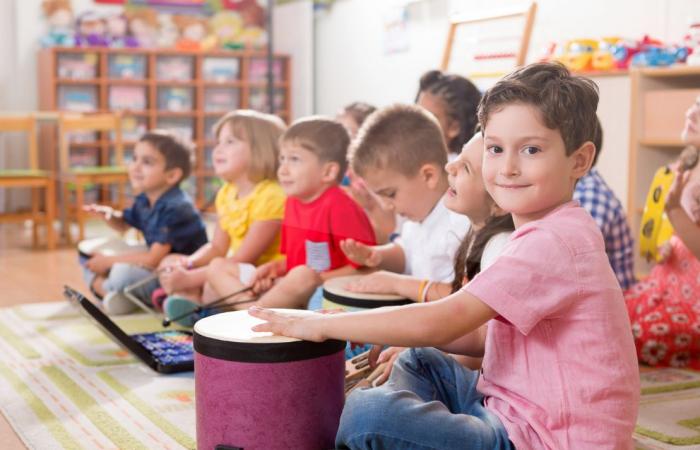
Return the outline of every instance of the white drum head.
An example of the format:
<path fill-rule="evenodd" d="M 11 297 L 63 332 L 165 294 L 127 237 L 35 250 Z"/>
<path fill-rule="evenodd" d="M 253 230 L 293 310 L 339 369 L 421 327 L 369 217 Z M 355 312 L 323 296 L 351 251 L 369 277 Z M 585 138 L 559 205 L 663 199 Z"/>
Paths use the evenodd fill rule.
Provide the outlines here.
<path fill-rule="evenodd" d="M 207 317 L 200 320 L 195 323 L 194 328 L 195 333 L 209 338 L 223 341 L 256 344 L 283 343 L 300 341 L 299 339 L 276 335 L 269 332 L 255 332 L 250 329 L 254 326 L 265 322 L 264 321 L 249 315 L 247 311 L 243 310 L 239 311 L 226 312 Z M 300 316 L 318 314 L 311 311 L 287 309 L 273 309 L 277 311 Z"/>
<path fill-rule="evenodd" d="M 351 276 L 339 277 L 328 280 L 323 285 L 323 290 L 334 295 L 351 299 L 378 301 L 376 302 L 386 301 L 395 301 L 405 299 L 401 296 L 392 294 L 378 294 L 351 292 L 344 287 L 360 279 L 367 275 L 353 275 Z"/>

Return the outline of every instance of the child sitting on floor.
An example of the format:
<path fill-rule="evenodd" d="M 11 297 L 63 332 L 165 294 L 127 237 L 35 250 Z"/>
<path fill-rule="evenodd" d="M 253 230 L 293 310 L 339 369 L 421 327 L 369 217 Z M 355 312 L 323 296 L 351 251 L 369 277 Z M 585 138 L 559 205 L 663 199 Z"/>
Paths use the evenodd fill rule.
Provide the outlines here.
<path fill-rule="evenodd" d="M 166 292 L 171 295 L 163 306 L 168 317 L 176 316 L 197 306 L 194 302 L 212 300 L 214 293 L 203 291 L 208 272 L 212 278 L 227 277 L 230 271 L 235 270 L 246 284 L 255 272 L 255 266 L 283 258 L 279 251 L 281 221 L 284 213 L 285 194 L 275 178 L 279 153 L 278 141 L 285 128 L 284 123 L 276 116 L 249 110 L 239 110 L 228 113 L 213 126 L 218 142 L 211 156 L 215 174 L 225 182 L 216 195 L 217 220 L 212 242 L 202 247 L 190 256 L 172 255 L 164 260 L 161 266 L 169 269 L 161 272 L 160 281 Z"/>
<path fill-rule="evenodd" d="M 697 163 L 700 146 L 700 96 L 688 111 L 682 137 L 689 146 L 676 164 L 676 176 L 666 199 L 665 210 L 674 230 L 671 240 L 661 247 L 662 261 L 653 268 L 648 278 L 638 283 L 624 293 L 635 341 L 639 361 L 654 366 L 689 367 L 700 371 L 700 167 Z"/>
<path fill-rule="evenodd" d="M 339 186 L 347 165 L 346 154 L 350 139 L 346 130 L 340 123 L 319 116 L 298 120 L 280 138 L 280 160 L 277 179 L 288 196 L 282 223 L 281 251 L 285 258 L 272 260 L 259 266 L 250 280 L 242 280 L 234 268 L 228 272 L 228 276 L 209 273 L 206 281 L 215 295 L 224 295 L 248 284 L 254 285 L 254 293 L 263 294 L 257 302 L 267 307 L 305 308 L 311 293 L 324 280 L 332 277 L 354 273 L 356 266 L 348 260 L 340 248 L 340 241 L 350 238 L 369 245 L 374 243 L 373 231 L 365 213 Z M 314 286 L 309 286 L 309 291 L 299 289 L 298 276 L 314 273 Z"/>
<path fill-rule="evenodd" d="M 440 128 L 435 118 L 422 108 L 412 105 L 393 105 L 373 114 L 363 126 L 350 151 L 353 171 L 362 178 L 369 189 L 380 198 L 385 208 L 406 218 L 399 238 L 386 245 L 372 247 L 347 239 L 341 245 L 349 259 L 363 266 L 411 275 L 416 278 L 451 283 L 454 277 L 452 262 L 460 242 L 469 230 L 469 219 L 463 215 L 450 211 L 443 202 L 449 186 L 445 166 L 447 162 L 447 152 Z M 415 293 L 408 297 L 419 300 Z"/>
<path fill-rule="evenodd" d="M 180 182 L 189 175 L 191 168 L 191 152 L 173 137 L 163 132 L 151 131 L 141 137 L 135 147 L 132 161 L 129 165 L 129 179 L 133 190 L 140 193 L 136 198 L 133 205 L 123 211 L 116 211 L 107 206 L 95 204 L 83 207 L 86 211 L 99 215 L 111 227 L 122 233 L 132 226 L 142 233 L 149 251 L 112 256 L 98 254 L 90 258 L 85 264 L 88 274 L 90 288 L 99 297 L 103 297 L 103 307 L 109 314 L 124 314 L 133 310 L 136 306 L 120 292 L 128 286 L 151 276 L 152 272 L 169 253 L 190 254 L 207 242 L 206 230 L 201 218 L 188 197 L 179 187 Z M 145 286 L 137 294 L 145 301 L 149 300 L 151 290 L 157 286 L 153 282 L 151 286 Z"/>
<path fill-rule="evenodd" d="M 576 181 L 590 169 L 595 151 L 594 138 L 598 97 L 596 85 L 585 78 L 572 76 L 562 64 L 539 63 L 523 67 L 500 80 L 483 96 L 478 113 L 486 143 L 482 171 L 487 189 L 499 207 L 512 214 L 516 229 L 501 256 L 458 292 L 437 301 L 356 313 L 293 315 L 254 307 L 248 313 L 266 321 L 252 329 L 319 342 L 330 338 L 414 347 L 399 356 L 388 382 L 377 388 L 355 390 L 346 400 L 336 440 L 338 448 L 543 449 L 631 449 L 640 392 L 638 368 L 628 318 L 618 281 L 609 264 L 600 230 L 587 212 L 571 199 Z M 468 370 L 432 346 L 456 353 L 485 353 L 481 371 Z M 485 342 L 471 332 L 489 322 Z"/>

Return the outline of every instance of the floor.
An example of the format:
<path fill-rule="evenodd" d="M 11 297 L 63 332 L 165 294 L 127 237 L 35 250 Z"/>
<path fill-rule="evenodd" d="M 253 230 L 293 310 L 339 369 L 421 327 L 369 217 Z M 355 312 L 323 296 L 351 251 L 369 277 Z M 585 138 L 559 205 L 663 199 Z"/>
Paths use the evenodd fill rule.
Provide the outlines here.
<path fill-rule="evenodd" d="M 69 284 L 83 288 L 83 283 L 80 271 L 77 265 L 77 254 L 74 246 L 63 246 L 58 250 L 49 252 L 42 249 L 33 249 L 31 245 L 31 230 L 18 224 L 0 224 L 0 289 L 0 307 L 12 306 L 20 304 L 53 301 L 62 301 L 61 293 L 63 284 Z M 4 417 L 0 413 L 0 441 L 4 450 L 26 449 L 26 448 Z"/>

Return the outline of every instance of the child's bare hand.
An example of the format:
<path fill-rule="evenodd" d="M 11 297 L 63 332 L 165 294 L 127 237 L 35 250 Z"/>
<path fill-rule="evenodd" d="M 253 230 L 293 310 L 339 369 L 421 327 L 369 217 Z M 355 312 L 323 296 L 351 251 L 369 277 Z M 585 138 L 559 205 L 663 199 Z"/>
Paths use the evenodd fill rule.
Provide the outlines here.
<path fill-rule="evenodd" d="M 266 321 L 265 323 L 254 326 L 252 330 L 258 332 L 272 332 L 273 334 L 287 336 L 309 341 L 321 342 L 327 339 L 318 329 L 318 318 L 323 315 L 313 313 L 303 314 L 283 313 L 254 306 L 248 309 L 248 313 L 252 316 Z"/>
<path fill-rule="evenodd" d="M 103 255 L 99 255 L 92 256 L 86 263 L 86 267 L 91 271 L 96 274 L 101 275 L 106 275 L 109 271 L 113 263 L 109 257 Z"/>
<path fill-rule="evenodd" d="M 252 292 L 257 295 L 258 295 L 267 291 L 271 288 L 277 275 L 276 270 L 276 262 L 268 262 L 257 267 L 254 275 L 250 283 L 252 287 Z"/>
<path fill-rule="evenodd" d="M 671 255 L 672 251 L 672 246 L 670 242 L 665 242 L 665 243 L 658 247 L 659 263 L 663 263 L 667 262 Z"/>
<path fill-rule="evenodd" d="M 665 205 L 665 210 L 667 214 L 676 209 L 681 207 L 681 199 L 683 191 L 689 180 L 690 176 L 690 171 L 683 171 L 680 167 L 675 170 L 675 177 L 667 195 Z"/>
<path fill-rule="evenodd" d="M 373 247 L 363 244 L 352 239 L 345 239 L 340 242 L 341 249 L 349 260 L 355 263 L 368 267 L 377 267 L 381 262 L 381 254 L 374 249 Z"/>
<path fill-rule="evenodd" d="M 396 287 L 401 278 L 401 275 L 386 271 L 378 271 L 362 277 L 346 285 L 345 287 L 348 291 L 362 293 L 387 294 L 393 294 L 397 293 Z"/>
<path fill-rule="evenodd" d="M 382 351 L 382 346 L 378 345 L 374 345 L 370 351 L 368 359 L 371 367 L 374 368 L 383 363 L 387 363 L 381 375 L 374 381 L 373 385 L 378 386 L 385 383 L 388 379 L 391 373 L 395 361 L 399 356 L 401 352 L 406 349 L 403 347 L 389 347 Z"/>
<path fill-rule="evenodd" d="M 113 217 L 115 210 L 107 205 L 89 204 L 91 205 L 83 205 L 83 211 L 84 211 L 92 215 L 95 215 L 100 217 L 107 221 L 108 221 Z"/>
<path fill-rule="evenodd" d="M 167 269 L 162 271 L 159 276 L 159 281 L 165 292 L 169 295 L 186 287 L 186 283 L 190 276 L 187 270 L 180 264 L 176 265 L 168 266 Z"/>

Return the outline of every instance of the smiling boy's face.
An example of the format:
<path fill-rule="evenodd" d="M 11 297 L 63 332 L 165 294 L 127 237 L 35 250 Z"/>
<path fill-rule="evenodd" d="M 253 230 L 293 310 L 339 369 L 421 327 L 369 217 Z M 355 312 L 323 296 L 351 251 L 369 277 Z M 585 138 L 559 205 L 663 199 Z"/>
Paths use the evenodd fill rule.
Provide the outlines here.
<path fill-rule="evenodd" d="M 506 105 L 491 114 L 484 130 L 485 149 L 482 171 L 486 188 L 496 202 L 503 210 L 512 213 L 516 227 L 533 220 L 540 219 L 553 210 L 572 199 L 574 187 L 577 179 L 586 173 L 592 160 L 592 150 L 586 150 L 590 160 L 585 168 L 586 161 L 581 159 L 581 148 L 567 156 L 564 142 L 559 131 L 547 128 L 544 124 L 539 111 L 533 106 L 520 103 Z"/>

